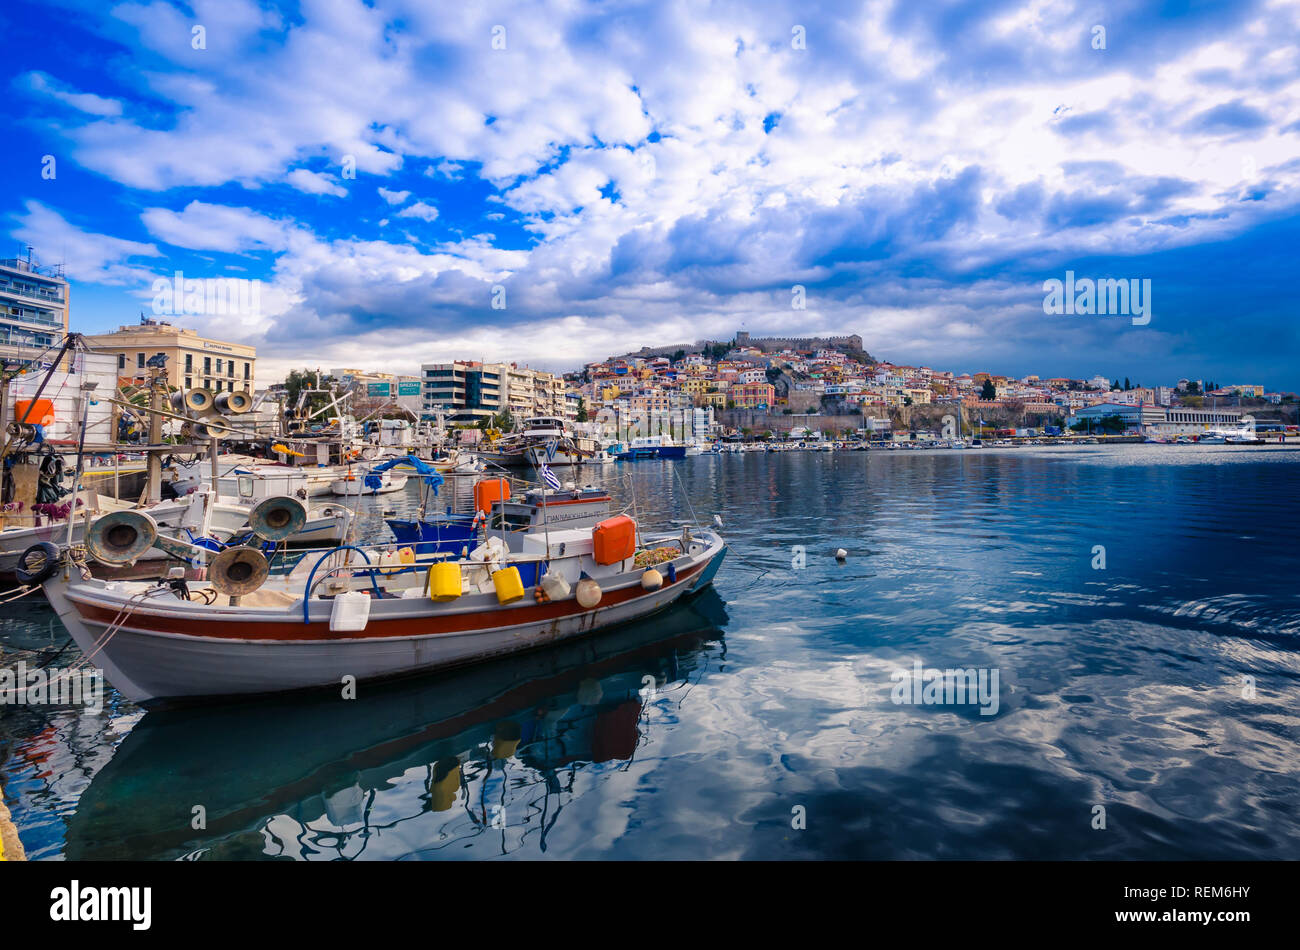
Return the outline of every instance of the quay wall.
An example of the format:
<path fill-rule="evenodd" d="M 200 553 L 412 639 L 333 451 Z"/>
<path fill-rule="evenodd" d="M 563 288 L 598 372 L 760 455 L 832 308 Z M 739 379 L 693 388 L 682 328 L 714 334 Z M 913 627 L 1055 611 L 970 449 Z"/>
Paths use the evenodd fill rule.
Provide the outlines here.
<path fill-rule="evenodd" d="M 715 417 L 720 424 L 738 429 L 749 428 L 756 433 L 768 430 L 775 432 L 787 432 L 796 427 L 806 427 L 813 430 L 832 431 L 863 428 L 864 423 L 862 414 L 816 415 L 788 414 L 739 409 L 716 411 Z"/>

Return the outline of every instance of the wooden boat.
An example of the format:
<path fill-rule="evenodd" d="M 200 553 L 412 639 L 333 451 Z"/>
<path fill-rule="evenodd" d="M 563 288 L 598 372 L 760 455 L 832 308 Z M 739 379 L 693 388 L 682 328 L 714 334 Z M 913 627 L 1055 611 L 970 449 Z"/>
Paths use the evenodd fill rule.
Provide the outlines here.
<path fill-rule="evenodd" d="M 620 515 L 591 529 L 572 529 L 527 536 L 522 553 L 509 553 L 499 539 L 490 537 L 466 558 L 424 570 L 414 567 L 359 570 L 339 552 L 324 555 L 308 572 L 268 578 L 266 559 L 252 547 L 229 548 L 212 560 L 205 582 L 105 582 L 91 578 L 65 557 L 40 577 L 47 598 L 82 651 L 130 701 L 146 704 L 324 688 L 454 667 L 586 635 L 650 615 L 711 582 L 727 551 L 715 530 L 685 528 L 679 536 L 642 538 L 631 519 Z M 128 562 L 157 545 L 184 557 L 188 546 L 158 535 L 148 516 L 127 511 L 93 523 L 85 547 L 100 561 Z M 255 531 L 267 541 L 281 540 L 299 528 L 306 512 L 296 499 L 262 502 L 249 517 Z"/>

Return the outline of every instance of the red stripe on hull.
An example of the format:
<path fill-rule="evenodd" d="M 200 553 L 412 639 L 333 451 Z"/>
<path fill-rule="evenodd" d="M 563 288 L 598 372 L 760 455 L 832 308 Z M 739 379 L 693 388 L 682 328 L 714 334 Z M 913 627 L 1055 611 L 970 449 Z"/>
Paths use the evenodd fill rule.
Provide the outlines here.
<path fill-rule="evenodd" d="M 154 616 L 137 608 L 122 625 L 131 629 L 208 638 L 268 641 L 380 639 L 475 631 L 522 624 L 551 622 L 586 613 L 573 599 L 560 602 L 469 613 L 371 621 L 363 631 L 330 632 L 328 621 L 301 622 L 208 619 L 189 621 L 183 618 Z M 119 613 L 117 607 L 102 607 L 73 600 L 74 605 L 84 621 L 102 626 L 112 623 Z M 657 593 L 633 586 L 604 594 L 598 608 L 613 606 Z M 678 583 L 684 582 L 704 567 L 706 562 L 677 572 Z"/>

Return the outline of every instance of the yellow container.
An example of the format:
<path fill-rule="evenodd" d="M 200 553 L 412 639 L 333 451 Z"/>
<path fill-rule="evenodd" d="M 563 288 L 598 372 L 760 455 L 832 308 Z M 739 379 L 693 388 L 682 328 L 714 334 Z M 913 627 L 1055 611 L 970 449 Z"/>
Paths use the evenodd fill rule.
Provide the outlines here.
<path fill-rule="evenodd" d="M 416 560 L 416 556 L 414 550 L 409 547 L 403 547 L 397 551 L 398 561 L 404 567 L 414 564 Z"/>
<path fill-rule="evenodd" d="M 492 573 L 492 578 L 499 603 L 504 604 L 511 603 L 524 597 L 524 589 L 518 568 L 512 566 Z"/>
<path fill-rule="evenodd" d="M 451 562 L 442 562 L 431 565 L 428 574 L 428 592 L 431 599 L 437 601 L 448 601 L 456 599 L 461 595 L 462 589 L 461 569 L 459 564 Z"/>

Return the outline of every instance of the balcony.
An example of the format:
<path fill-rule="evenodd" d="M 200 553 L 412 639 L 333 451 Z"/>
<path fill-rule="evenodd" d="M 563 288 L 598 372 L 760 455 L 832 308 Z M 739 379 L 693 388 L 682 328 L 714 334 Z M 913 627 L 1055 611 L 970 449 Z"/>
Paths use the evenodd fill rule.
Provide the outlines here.
<path fill-rule="evenodd" d="M 65 305 L 65 299 L 61 294 L 26 285 L 17 284 L 9 281 L 0 280 L 0 295 L 14 296 L 44 304 L 51 304 L 61 307 Z"/>

